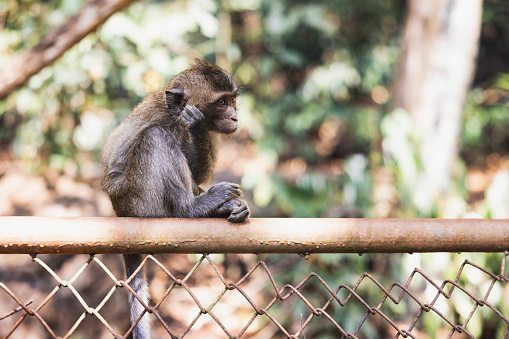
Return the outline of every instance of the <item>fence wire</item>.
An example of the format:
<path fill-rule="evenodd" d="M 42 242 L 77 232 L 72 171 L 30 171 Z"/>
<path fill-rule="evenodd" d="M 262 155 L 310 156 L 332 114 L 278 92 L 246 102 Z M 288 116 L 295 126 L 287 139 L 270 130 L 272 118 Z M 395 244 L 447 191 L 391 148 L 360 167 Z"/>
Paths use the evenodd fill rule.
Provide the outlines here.
<path fill-rule="evenodd" d="M 501 256 L 500 269 L 496 274 L 466 259 L 457 269 L 454 278 L 438 282 L 419 268 L 415 268 L 405 283 L 395 282 L 386 287 L 370 273 L 364 272 L 352 286 L 345 283 L 330 285 L 317 273 L 310 273 L 298 284 L 278 284 L 266 261 L 258 261 L 239 275 L 240 279 L 233 282 L 229 281 L 221 264 L 216 263 L 213 256 L 204 253 L 182 279 L 164 265 L 162 261 L 151 255 L 146 256 L 139 269 L 152 264 L 157 276 L 164 276 L 168 283 L 150 305 L 143 305 L 151 317 L 153 324 L 164 332 L 166 337 L 177 338 L 255 338 L 306 338 L 306 332 L 312 322 L 320 318 L 319 326 L 336 338 L 426 338 L 416 326 L 425 314 L 432 314 L 440 320 L 441 326 L 447 328 L 447 333 L 442 332 L 436 337 L 459 338 L 475 338 L 469 328 L 486 316 L 485 310 L 489 310 L 497 319 L 498 329 L 497 336 L 507 339 L 509 331 L 507 308 L 501 307 L 509 298 L 508 278 L 505 273 L 505 264 L 509 251 Z M 13 307 L 5 314 L 0 314 L 0 335 L 4 338 L 25 337 L 21 329 L 31 319 L 35 319 L 42 327 L 40 337 L 60 338 L 54 331 L 44 312 L 45 307 L 62 290 L 74 297 L 74 302 L 80 304 L 82 314 L 62 337 L 67 339 L 85 325 L 86 318 L 95 317 L 114 338 L 127 338 L 132 331 L 132 327 L 122 331 L 118 328 L 130 327 L 124 323 L 120 325 L 107 320 L 109 311 L 102 311 L 117 290 L 126 290 L 137 297 L 128 284 L 132 276 L 122 281 L 115 269 L 108 268 L 105 260 L 91 254 L 81 266 L 72 268 L 73 276 L 68 280 L 64 279 L 40 257 L 32 255 L 32 259 L 42 271 L 50 275 L 54 286 L 40 303 L 25 299 L 13 291 L 14 287 L 0 281 L 0 300 L 7 300 Z M 95 307 L 86 302 L 87 297 L 75 287 L 77 280 L 91 272 L 89 268 L 94 262 L 102 273 L 102 279 L 92 278 L 89 282 L 110 286 L 108 292 Z M 195 286 L 198 279 L 196 271 L 207 265 L 210 274 L 222 287 L 214 292 L 214 288 L 207 292 L 208 297 L 204 297 L 203 288 Z M 180 320 L 185 326 L 175 326 L 172 317 L 182 312 L 175 310 L 184 298 L 194 305 L 194 314 Z M 290 300 L 301 308 L 302 315 L 297 326 L 291 325 L 282 305 Z M 225 300 L 235 293 L 236 303 L 244 305 L 224 316 Z M 485 279 L 485 290 L 478 289 L 468 290 L 464 281 Z M 453 301 L 455 295 L 464 316 L 448 312 L 447 303 Z M 352 317 L 345 317 L 343 310 L 349 311 L 361 309 L 363 316 L 352 325 Z M 321 291 L 322 299 L 310 295 L 310 285 Z M 369 327 L 372 332 L 374 327 L 385 328 L 384 334 L 369 335 Z M 394 306 L 405 304 L 404 311 L 393 312 Z M 56 305 L 58 312 L 66 312 L 65 305 Z M 221 330 L 210 331 L 211 324 L 217 324 Z M 262 283 L 267 287 L 255 289 L 251 288 Z M 263 332 L 266 327 L 272 327 L 272 332 Z M 234 313 L 243 315 L 231 320 Z M 173 309 L 172 316 L 167 315 L 169 310 Z M 240 319 L 244 319 L 241 326 L 237 323 Z M 164 337 L 159 331 L 156 338 Z M 209 323 L 209 327 L 203 326 L 204 321 Z"/>

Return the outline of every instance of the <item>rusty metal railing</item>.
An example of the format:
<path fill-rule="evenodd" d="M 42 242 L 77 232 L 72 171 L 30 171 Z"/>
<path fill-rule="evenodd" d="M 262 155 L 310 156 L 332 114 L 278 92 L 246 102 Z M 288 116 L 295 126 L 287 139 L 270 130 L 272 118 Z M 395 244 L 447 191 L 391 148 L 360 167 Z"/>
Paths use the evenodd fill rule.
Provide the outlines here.
<path fill-rule="evenodd" d="M 167 283 L 145 308 L 152 319 L 156 338 L 164 336 L 174 338 L 316 338 L 316 322 L 321 331 L 338 338 L 370 338 L 368 328 L 375 328 L 379 331 L 375 338 L 423 338 L 422 321 L 431 314 L 445 331 L 437 334 L 436 338 L 475 338 L 474 328 L 489 310 L 489 319 L 495 319 L 493 338 L 509 338 L 509 309 L 503 301 L 509 299 L 509 281 L 505 269 L 509 246 L 509 220 L 369 219 L 253 219 L 244 225 L 232 225 L 223 220 L 209 219 L 63 218 L 0 217 L 0 253 L 29 254 L 53 287 L 38 300 L 32 300 L 13 288 L 20 283 L 12 280 L 6 281 L 0 265 L 0 337 L 23 337 L 23 326 L 32 322 L 40 325 L 40 337 L 67 338 L 82 331 L 91 317 L 115 338 L 127 338 L 133 329 L 126 325 L 120 326 L 109 319 L 112 311 L 106 307 L 120 291 L 135 293 L 127 285 L 131 277 L 124 279 L 122 273 L 113 269 L 106 256 L 90 255 L 69 274 L 43 254 L 84 253 L 203 253 L 188 271 L 180 272 L 155 255 L 148 255 L 139 268 L 148 267 Z M 318 273 L 310 273 L 293 283 L 278 283 L 278 272 L 265 261 L 255 260 L 245 267 L 245 271 L 233 280 L 227 274 L 227 270 L 208 253 L 298 253 L 307 258 L 314 253 L 397 253 L 440 252 L 504 252 L 495 256 L 497 263 L 489 262 L 489 269 L 468 259 L 461 263 L 452 276 L 437 279 L 435 275 L 416 267 L 404 282 L 385 283 L 383 278 L 365 271 L 354 282 L 328 281 Z M 54 331 L 54 320 L 45 312 L 63 291 L 70 296 L 82 314 L 62 333 Z M 102 274 L 106 293 L 93 305 L 77 285 L 85 275 L 91 274 L 91 265 Z M 291 300 L 300 304 L 301 320 L 294 322 L 278 315 Z M 206 299 L 196 284 L 204 278 L 199 273 L 205 266 L 209 268 L 206 276 L 217 281 Z M 177 321 L 170 305 L 181 305 L 184 296 L 191 307 L 184 320 Z M 459 298 L 462 308 L 469 307 L 460 315 L 449 304 Z M 362 315 L 354 321 L 344 314 L 361 309 Z M 235 309 L 225 317 L 221 315 L 226 304 Z M 393 312 L 391 307 L 404 307 L 403 314 Z M 55 305 L 52 309 L 61 310 L 64 305 Z"/>
<path fill-rule="evenodd" d="M 272 218 L 252 219 L 244 224 L 233 224 L 222 219 L 79 218 L 7 217 L 0 217 L 0 253 L 73 253 L 289 253 L 401 253 L 424 252 L 499 252 L 509 249 L 509 220 L 465 219 L 277 219 Z"/>

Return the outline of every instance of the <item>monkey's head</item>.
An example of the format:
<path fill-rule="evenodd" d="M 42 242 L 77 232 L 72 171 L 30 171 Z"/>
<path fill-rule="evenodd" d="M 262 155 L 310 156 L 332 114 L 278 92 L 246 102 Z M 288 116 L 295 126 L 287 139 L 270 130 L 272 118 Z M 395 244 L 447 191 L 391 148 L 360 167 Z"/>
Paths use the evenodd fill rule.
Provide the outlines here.
<path fill-rule="evenodd" d="M 210 131 L 226 134 L 232 134 L 238 129 L 238 120 L 236 110 L 236 100 L 238 89 L 231 75 L 226 71 L 219 67 L 195 58 L 195 64 L 188 69 L 172 78 L 164 89 L 165 91 L 180 90 L 184 93 L 183 99 L 184 104 L 193 105 L 199 109 L 205 116 L 207 126 Z"/>

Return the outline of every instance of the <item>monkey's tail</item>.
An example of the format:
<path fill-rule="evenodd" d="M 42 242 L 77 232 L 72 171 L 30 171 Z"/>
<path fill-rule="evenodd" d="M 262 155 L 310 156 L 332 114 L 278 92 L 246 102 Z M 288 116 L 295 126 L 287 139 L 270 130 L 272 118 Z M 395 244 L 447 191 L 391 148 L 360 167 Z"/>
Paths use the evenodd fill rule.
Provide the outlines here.
<path fill-rule="evenodd" d="M 148 305 L 149 294 L 148 291 L 148 286 L 145 275 L 145 270 L 141 269 L 129 283 L 129 285 L 146 305 Z M 132 334 L 134 339 L 150 339 L 150 328 L 149 315 L 147 312 L 133 330 Z M 127 278 L 129 278 L 139 266 L 143 260 L 143 256 L 139 254 L 126 254 L 123 255 Z M 138 318 L 145 308 L 142 305 L 133 294 L 129 293 L 128 300 L 130 308 L 130 321 L 132 325 Z"/>

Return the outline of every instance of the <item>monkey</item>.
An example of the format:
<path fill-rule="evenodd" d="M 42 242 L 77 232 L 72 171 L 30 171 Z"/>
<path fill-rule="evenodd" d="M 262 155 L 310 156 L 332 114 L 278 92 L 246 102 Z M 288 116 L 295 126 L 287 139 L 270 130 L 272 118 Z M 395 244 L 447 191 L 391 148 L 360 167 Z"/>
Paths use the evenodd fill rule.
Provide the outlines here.
<path fill-rule="evenodd" d="M 167 217 L 190 218 L 224 217 L 231 222 L 244 222 L 249 218 L 250 212 L 239 185 L 226 182 L 215 184 L 205 191 L 199 186 L 211 181 L 217 157 L 221 135 L 230 135 L 236 132 L 239 126 L 236 108 L 238 89 L 231 75 L 223 69 L 197 58 L 188 69 L 174 76 L 163 89 L 149 94 L 111 134 L 107 140 L 103 149 L 101 163 L 104 173 L 102 188 L 109 196 L 115 213 L 118 217 Z M 142 269 L 129 284 L 144 303 L 148 304 L 148 286 Z M 134 339 L 150 339 L 150 328 L 147 312 L 132 331 Z M 128 279 L 143 260 L 142 254 L 123 254 Z M 133 295 L 129 294 L 131 325 L 140 317 L 144 308 Z"/>

